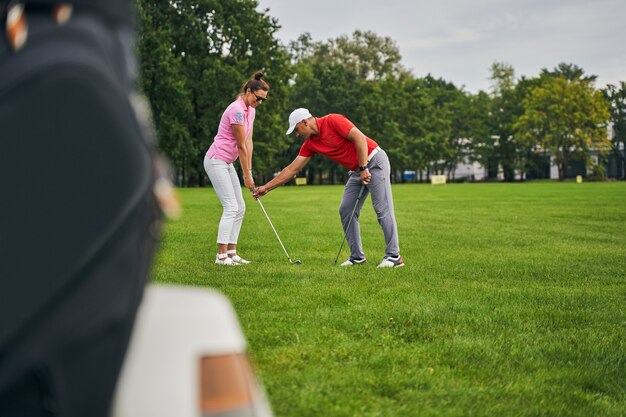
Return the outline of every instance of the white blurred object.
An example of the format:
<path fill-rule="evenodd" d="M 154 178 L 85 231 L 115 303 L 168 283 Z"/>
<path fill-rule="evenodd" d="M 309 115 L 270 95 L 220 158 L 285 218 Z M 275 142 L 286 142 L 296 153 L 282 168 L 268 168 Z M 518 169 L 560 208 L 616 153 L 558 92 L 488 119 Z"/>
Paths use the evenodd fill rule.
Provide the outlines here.
<path fill-rule="evenodd" d="M 128 351 L 118 384 L 111 417 L 269 417 L 273 415 L 262 388 L 257 382 L 247 357 L 245 339 L 232 306 L 225 296 L 214 291 L 202 289 L 151 284 L 146 287 L 143 300 L 138 312 Z"/>

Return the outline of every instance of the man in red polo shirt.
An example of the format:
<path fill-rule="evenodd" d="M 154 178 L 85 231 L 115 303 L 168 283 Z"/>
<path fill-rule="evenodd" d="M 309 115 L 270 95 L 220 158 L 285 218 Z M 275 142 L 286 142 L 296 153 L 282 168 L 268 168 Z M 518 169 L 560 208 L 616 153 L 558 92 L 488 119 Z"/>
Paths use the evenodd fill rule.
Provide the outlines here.
<path fill-rule="evenodd" d="M 350 171 L 350 176 L 346 184 L 340 208 L 340 214 L 344 230 L 348 227 L 353 208 L 357 202 L 361 187 L 365 186 L 363 197 L 358 201 L 350 229 L 346 236 L 351 252 L 350 258 L 340 266 L 351 266 L 365 263 L 366 259 L 362 245 L 358 218 L 366 196 L 371 193 L 373 206 L 386 239 L 386 253 L 378 268 L 404 266 L 399 250 L 397 227 L 395 218 L 390 179 L 390 165 L 388 157 L 376 142 L 366 136 L 351 122 L 344 115 L 332 114 L 318 118 L 312 116 L 307 109 L 299 108 L 290 113 L 288 135 L 295 131 L 297 136 L 305 139 L 297 156 L 292 163 L 280 172 L 275 178 L 255 190 L 255 197 L 263 196 L 273 189 L 291 180 L 308 162 L 313 155 L 320 154 L 342 165 Z"/>

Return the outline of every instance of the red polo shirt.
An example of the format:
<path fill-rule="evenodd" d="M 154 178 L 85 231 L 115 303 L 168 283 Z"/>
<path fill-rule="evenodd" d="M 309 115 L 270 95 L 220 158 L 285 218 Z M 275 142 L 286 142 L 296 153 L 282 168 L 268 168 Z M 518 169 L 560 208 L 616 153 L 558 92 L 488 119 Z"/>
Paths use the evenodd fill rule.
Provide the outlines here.
<path fill-rule="evenodd" d="M 308 157 L 312 157 L 318 153 L 342 165 L 349 170 L 353 171 L 357 170 L 359 166 L 358 157 L 355 144 L 346 138 L 349 132 L 355 125 L 344 116 L 339 114 L 331 114 L 316 119 L 319 132 L 317 136 L 311 136 L 305 140 L 300 149 L 299 156 Z M 366 136 L 366 140 L 368 149 L 368 156 L 378 145 L 376 142 Z"/>

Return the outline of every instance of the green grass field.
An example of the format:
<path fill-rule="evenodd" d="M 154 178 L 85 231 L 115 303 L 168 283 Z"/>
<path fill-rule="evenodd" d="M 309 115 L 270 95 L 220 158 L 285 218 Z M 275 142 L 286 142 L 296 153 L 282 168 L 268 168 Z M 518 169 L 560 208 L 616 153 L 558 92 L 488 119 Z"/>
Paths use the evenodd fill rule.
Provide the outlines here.
<path fill-rule="evenodd" d="M 343 186 L 283 187 L 268 194 L 262 201 L 292 259 L 302 259 L 300 267 L 289 263 L 256 201 L 246 195 L 248 205 L 239 244 L 239 253 L 255 263 L 235 268 L 214 265 L 216 232 L 222 209 L 212 189 L 179 189 L 185 211 L 180 220 L 167 224 L 154 272 L 156 281 L 214 288 L 226 294 L 234 305 L 249 343 L 249 352 L 277 417 L 349 416 L 626 416 L 626 183 L 555 183 L 414 185 L 401 183 L 393 187 L 401 250 L 407 267 L 388 270 L 375 269 L 384 254 L 384 239 L 368 198 L 361 215 L 362 236 L 369 263 L 361 267 L 341 268 L 333 264 L 343 236 L 338 213 Z M 340 262 L 350 254 L 345 245 Z"/>

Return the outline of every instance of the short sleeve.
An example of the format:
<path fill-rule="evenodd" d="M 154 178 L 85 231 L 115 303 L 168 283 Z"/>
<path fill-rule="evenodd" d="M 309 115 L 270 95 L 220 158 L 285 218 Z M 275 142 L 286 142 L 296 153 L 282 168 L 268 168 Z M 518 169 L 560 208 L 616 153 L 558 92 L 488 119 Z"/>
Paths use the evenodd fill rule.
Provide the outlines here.
<path fill-rule="evenodd" d="M 355 125 L 343 115 L 333 114 L 328 116 L 327 122 L 330 127 L 340 136 L 344 138 L 347 138 L 349 132 Z"/>
<path fill-rule="evenodd" d="M 244 114 L 243 110 L 237 107 L 235 107 L 229 112 L 228 116 L 228 120 L 230 125 L 243 125 L 244 123 Z"/>
<path fill-rule="evenodd" d="M 310 147 L 310 143 L 309 139 L 306 139 L 302 145 L 298 154 L 299 156 L 308 157 L 312 157 L 314 156 L 318 153 Z"/>

